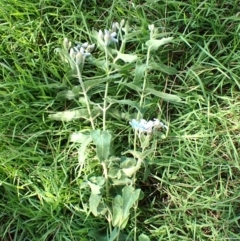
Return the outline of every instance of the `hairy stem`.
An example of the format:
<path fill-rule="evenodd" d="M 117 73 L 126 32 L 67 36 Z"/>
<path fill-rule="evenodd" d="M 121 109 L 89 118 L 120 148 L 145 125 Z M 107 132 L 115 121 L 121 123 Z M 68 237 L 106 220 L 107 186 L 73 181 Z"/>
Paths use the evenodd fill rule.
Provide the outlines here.
<path fill-rule="evenodd" d="M 87 94 L 82 78 L 79 66 L 76 63 L 77 76 L 81 86 L 83 93 L 84 97 L 86 101 L 87 108 L 89 116 L 89 119 L 91 123 L 92 129 L 96 129 L 95 128 L 92 115 L 91 112 L 89 100 Z"/>

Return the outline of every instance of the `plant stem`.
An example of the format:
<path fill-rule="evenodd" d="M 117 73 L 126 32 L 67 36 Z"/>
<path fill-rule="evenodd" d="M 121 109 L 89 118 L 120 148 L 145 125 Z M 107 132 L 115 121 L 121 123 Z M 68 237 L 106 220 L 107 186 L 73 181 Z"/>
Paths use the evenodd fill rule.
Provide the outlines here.
<path fill-rule="evenodd" d="M 104 98 L 103 111 L 103 129 L 105 132 L 106 128 L 106 114 L 107 106 L 106 108 L 107 103 L 106 100 L 108 93 L 109 84 L 107 81 L 105 88 Z"/>
<path fill-rule="evenodd" d="M 103 114 L 103 130 L 106 130 L 106 117 L 107 103 L 106 99 L 108 94 L 109 83 L 107 81 L 106 83 L 104 97 L 103 110 L 102 108 Z M 105 50 L 106 66 L 107 76 L 109 75 L 108 62 L 108 55 L 107 46 L 105 46 Z"/>
<path fill-rule="evenodd" d="M 106 198 L 108 204 L 109 196 L 109 187 L 108 178 L 107 167 L 105 162 L 102 162 L 103 169 L 106 185 L 105 184 L 106 192 Z M 107 219 L 109 224 L 109 229 L 110 233 L 112 233 L 111 218 L 111 214 L 109 212 L 111 211 L 108 211 L 108 215 Z"/>
<path fill-rule="evenodd" d="M 144 75 L 143 87 L 142 88 L 142 92 L 141 94 L 139 106 L 141 110 L 143 104 L 144 98 L 144 94 L 145 96 L 144 92 L 147 84 L 147 77 L 148 73 L 146 69 Z M 149 64 L 150 54 L 150 49 L 149 47 L 147 53 L 146 66 L 150 65 Z M 140 114 L 140 109 L 138 112 L 137 119 L 139 119 L 141 112 Z"/>
<path fill-rule="evenodd" d="M 83 93 L 84 97 L 86 101 L 87 108 L 89 116 L 89 119 L 91 123 L 92 129 L 96 129 L 95 128 L 91 112 L 89 101 L 87 94 L 82 78 L 80 70 L 78 65 L 76 63 L 77 76 L 81 86 Z"/>

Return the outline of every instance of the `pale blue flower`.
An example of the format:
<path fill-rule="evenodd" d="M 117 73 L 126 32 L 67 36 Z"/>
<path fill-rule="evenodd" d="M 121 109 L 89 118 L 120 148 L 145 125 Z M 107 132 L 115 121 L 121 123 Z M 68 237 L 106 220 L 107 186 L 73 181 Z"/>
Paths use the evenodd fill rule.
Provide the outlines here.
<path fill-rule="evenodd" d="M 70 50 L 70 56 L 74 63 L 76 63 L 78 65 L 82 63 L 84 63 L 86 57 L 91 55 L 89 51 L 88 53 L 86 50 L 88 46 L 89 47 L 88 43 L 85 43 L 81 45 L 79 44 L 74 47 L 73 46 Z"/>
<path fill-rule="evenodd" d="M 118 41 L 118 39 L 114 37 L 118 36 L 117 35 L 117 33 L 110 30 L 110 31 L 105 29 L 104 31 L 104 35 L 102 31 L 103 30 L 99 30 L 98 34 L 98 38 L 100 43 L 105 45 L 106 46 L 110 45 L 113 42 L 117 43 Z"/>
<path fill-rule="evenodd" d="M 146 119 L 142 119 L 139 121 L 135 120 L 137 119 L 132 119 L 129 123 L 136 131 L 140 133 L 144 133 L 151 134 L 154 128 L 155 129 L 162 128 L 166 128 L 167 130 L 167 126 L 165 125 L 157 119 L 152 120 L 148 121 L 144 120 Z"/>

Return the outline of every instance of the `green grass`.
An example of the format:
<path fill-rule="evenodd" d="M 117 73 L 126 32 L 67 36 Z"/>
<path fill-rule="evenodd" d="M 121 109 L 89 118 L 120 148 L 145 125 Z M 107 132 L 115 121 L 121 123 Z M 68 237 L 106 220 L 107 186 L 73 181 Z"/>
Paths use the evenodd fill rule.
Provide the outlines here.
<path fill-rule="evenodd" d="M 144 198 L 140 200 L 137 212 L 137 234 L 145 233 L 152 240 L 217 240 L 240 240 L 240 234 L 240 96 L 240 73 L 239 4 L 237 0 L 187 1 L 103 1 L 43 1 L 1 0 L 0 19 L 1 44 L 0 49 L 0 130 L 0 240 L 30 241 L 62 241 L 93 240 L 88 236 L 89 230 L 102 230 L 108 226 L 105 217 L 95 217 L 89 213 L 86 207 L 90 191 L 80 188 L 85 176 L 102 175 L 102 170 L 95 156 L 94 146 L 90 146 L 87 151 L 87 162 L 80 176 L 77 152 L 79 146 L 69 142 L 69 137 L 72 132 L 91 128 L 89 123 L 81 119 L 70 122 L 58 122 L 48 118 L 49 114 L 59 111 L 79 108 L 79 102 L 55 98 L 59 92 L 73 87 L 77 82 L 70 81 L 67 70 L 58 56 L 54 54 L 54 49 L 60 46 L 64 36 L 77 42 L 93 40 L 88 35 L 93 29 L 97 30 L 109 27 L 113 21 L 128 20 L 132 28 L 141 31 L 125 46 L 130 53 L 136 53 L 144 59 L 142 51 L 148 38 L 148 25 L 153 23 L 163 32 L 175 38 L 173 42 L 154 53 L 154 59 L 179 70 L 176 76 L 157 71 L 148 71 L 148 82 L 158 90 L 182 97 L 182 103 L 166 102 L 153 95 L 148 95 L 145 100 L 145 118 L 150 119 L 161 116 L 164 123 L 169 123 L 169 132 L 166 139 L 155 139 L 151 142 L 154 150 L 148 157 L 150 173 L 147 180 L 142 181 L 143 169 L 137 174 L 136 186 L 144 191 Z M 114 105 L 115 111 L 108 118 L 106 125 L 114 134 L 114 151 L 119 154 L 133 147 L 133 131 L 128 123 L 135 109 L 125 105 Z M 139 101 L 139 95 L 126 86 L 117 84 L 109 87 L 109 96 L 121 100 L 132 100 Z M 83 74 L 86 79 L 105 76 L 105 72 L 91 67 L 87 62 Z M 104 85 L 101 84 L 92 90 L 91 94 L 96 102 L 100 102 Z M 128 64 L 121 70 L 125 80 L 129 81 L 135 76 Z M 133 217 L 124 231 L 133 236 L 134 224 Z M 98 117 L 96 121 L 97 128 L 102 128 L 102 118 Z M 97 49 L 92 55 L 101 55 Z M 121 119 L 117 112 L 123 114 Z"/>

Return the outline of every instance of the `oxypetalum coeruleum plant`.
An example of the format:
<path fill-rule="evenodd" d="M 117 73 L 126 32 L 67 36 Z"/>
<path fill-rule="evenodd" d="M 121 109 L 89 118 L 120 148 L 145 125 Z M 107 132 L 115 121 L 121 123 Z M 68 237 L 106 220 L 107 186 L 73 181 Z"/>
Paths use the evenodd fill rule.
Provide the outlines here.
<path fill-rule="evenodd" d="M 103 175 L 85 176 L 80 189 L 87 188 L 91 191 L 86 212 L 90 212 L 95 216 L 105 217 L 108 223 L 104 237 L 98 232 L 93 230 L 88 234 L 97 240 L 101 237 L 101 240 L 111 241 L 116 240 L 150 240 L 146 234 L 137 234 L 137 214 L 138 202 L 143 196 L 142 190 L 136 187 L 136 175 L 141 166 L 145 167 L 144 179 L 147 179 L 147 156 L 154 151 L 150 146 L 152 139 L 164 136 L 161 130 L 168 132 L 168 127 L 153 115 L 152 120 L 146 121 L 143 116 L 146 112 L 145 99 L 150 94 L 168 101 L 180 101 L 179 97 L 161 92 L 152 87 L 148 79 L 149 70 L 162 71 L 163 65 L 159 66 L 151 57 L 158 48 L 172 41 L 172 37 L 164 37 L 152 23 L 148 28 L 149 37 L 140 53 L 136 50 L 126 54 L 126 46 L 129 42 L 133 43 L 137 41 L 136 36 L 141 32 L 132 30 L 128 23 L 123 20 L 119 23 L 113 22 L 111 29 L 95 31 L 89 36 L 96 41 L 97 45 L 86 43 L 73 45 L 68 39 L 64 38 L 62 49 L 56 49 L 62 60 L 70 66 L 72 73 L 72 78 L 78 80 L 80 85 L 76 85 L 72 90 L 63 91 L 59 95 L 71 100 L 79 100 L 79 106 L 78 110 L 69 110 L 49 115 L 51 119 L 67 121 L 82 119 L 90 123 L 91 127 L 72 133 L 70 137 L 71 141 L 79 144 L 77 174 L 77 178 L 83 175 L 83 169 L 89 162 L 86 155 L 87 147 L 93 143 L 97 159 L 102 168 Z M 130 107 L 128 113 L 124 117 L 126 121 L 134 131 L 132 149 L 128 149 L 131 143 L 122 143 L 121 155 L 115 154 L 113 139 L 117 139 L 117 135 L 111 127 L 122 119 L 118 116 L 113 120 L 117 107 L 124 109 L 126 105 Z M 84 79 L 83 72 L 86 61 L 94 67 L 97 76 Z M 134 101 L 128 99 L 120 93 L 123 88 L 129 89 L 136 94 Z M 126 233 L 125 229 L 131 216 L 134 227 L 130 233 Z M 128 74 L 130 69 L 134 69 L 134 74 L 129 78 Z M 168 67 L 169 72 L 176 73 L 174 68 Z M 102 121 L 102 128 L 98 127 Z"/>

